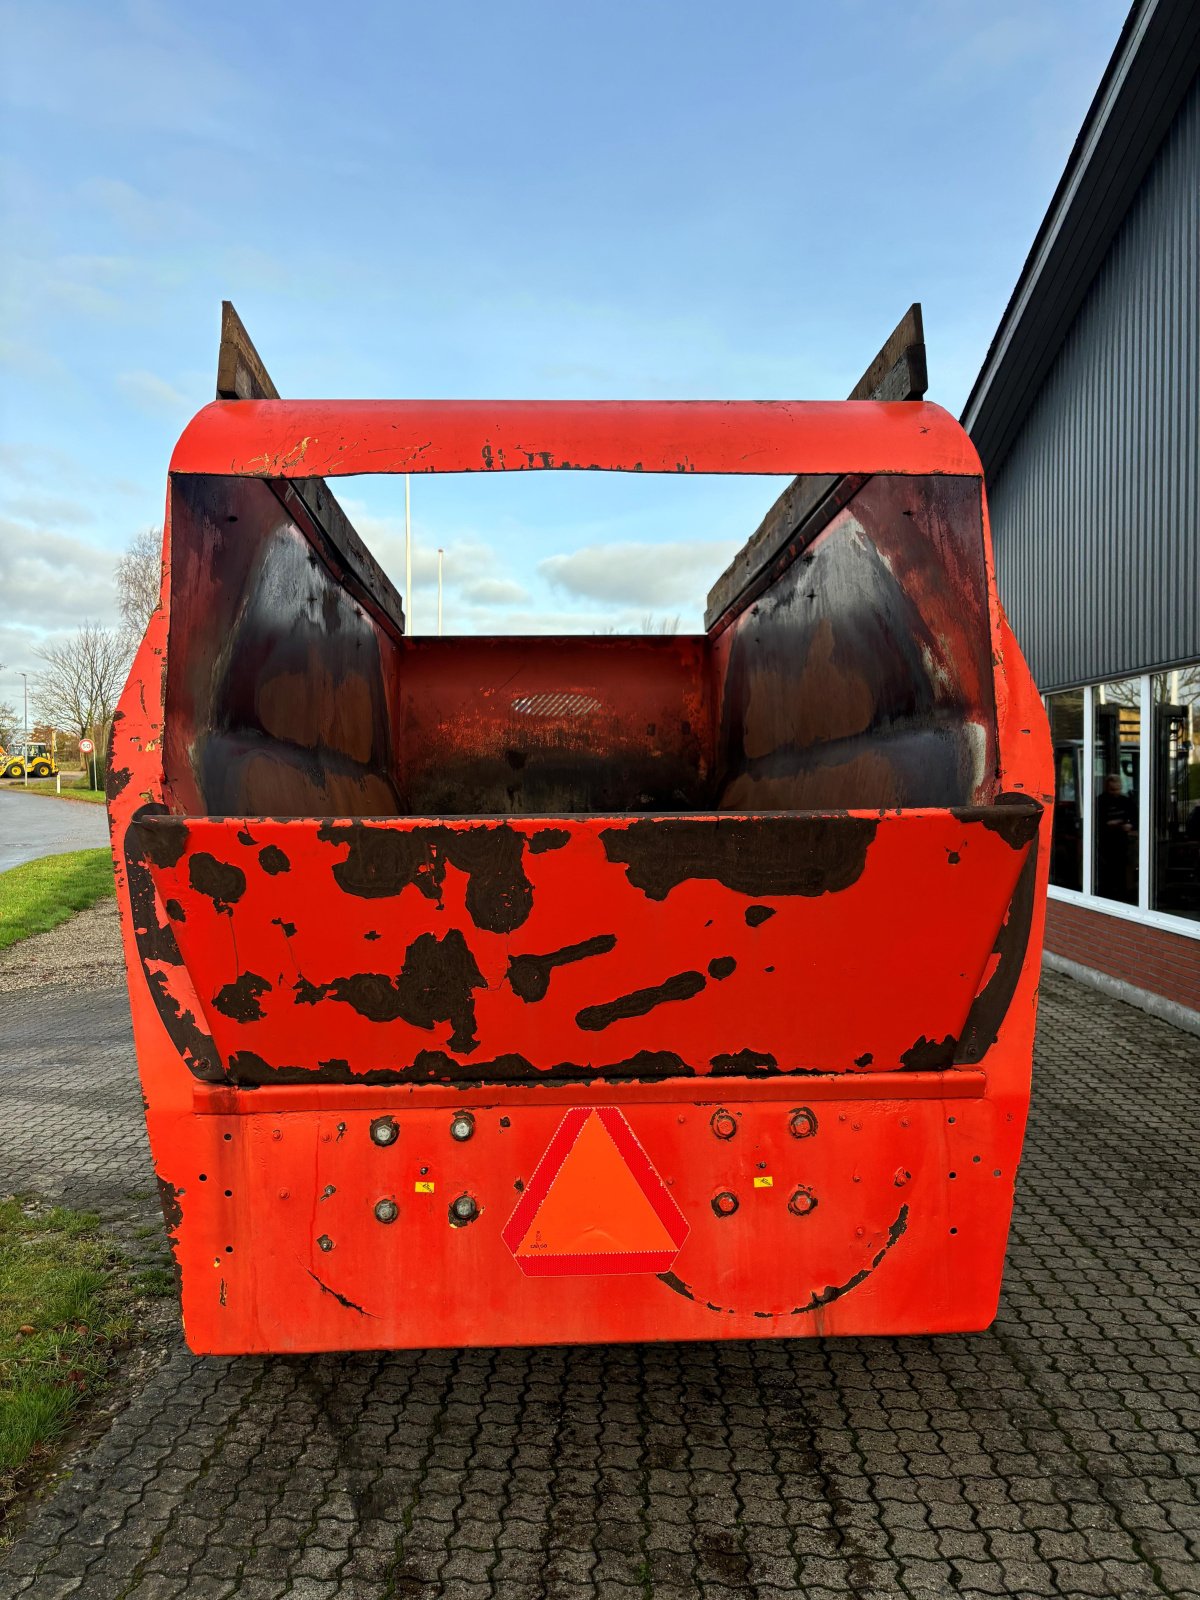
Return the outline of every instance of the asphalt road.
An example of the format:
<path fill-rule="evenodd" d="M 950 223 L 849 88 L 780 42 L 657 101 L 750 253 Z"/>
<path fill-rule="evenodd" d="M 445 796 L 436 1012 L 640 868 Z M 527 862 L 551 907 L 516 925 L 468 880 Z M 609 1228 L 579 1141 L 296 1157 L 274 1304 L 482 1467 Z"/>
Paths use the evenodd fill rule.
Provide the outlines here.
<path fill-rule="evenodd" d="M 62 801 L 50 796 L 25 794 L 21 785 L 10 781 L 0 785 L 0 871 L 46 855 L 108 845 L 107 813 L 103 806 L 80 802 Z"/>

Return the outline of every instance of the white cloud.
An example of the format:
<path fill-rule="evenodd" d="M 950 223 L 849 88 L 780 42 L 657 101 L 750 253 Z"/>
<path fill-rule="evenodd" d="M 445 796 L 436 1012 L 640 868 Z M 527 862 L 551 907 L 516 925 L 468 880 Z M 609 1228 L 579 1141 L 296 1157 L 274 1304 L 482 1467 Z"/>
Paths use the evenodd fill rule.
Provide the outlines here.
<path fill-rule="evenodd" d="M 739 546 L 735 540 L 699 540 L 656 543 L 642 542 L 618 542 L 588 546 L 570 554 L 552 556 L 539 563 L 538 570 L 554 588 L 584 599 L 645 608 L 697 605 Z"/>
<path fill-rule="evenodd" d="M 473 605 L 505 607 L 526 604 L 530 598 L 528 591 L 520 584 L 510 579 L 494 578 L 484 578 L 463 585 L 461 589 L 462 599 Z"/>
<path fill-rule="evenodd" d="M 175 415 L 199 410 L 199 402 L 167 381 L 148 371 L 138 370 L 119 374 L 116 379 L 117 387 L 141 410 L 151 415 Z"/>

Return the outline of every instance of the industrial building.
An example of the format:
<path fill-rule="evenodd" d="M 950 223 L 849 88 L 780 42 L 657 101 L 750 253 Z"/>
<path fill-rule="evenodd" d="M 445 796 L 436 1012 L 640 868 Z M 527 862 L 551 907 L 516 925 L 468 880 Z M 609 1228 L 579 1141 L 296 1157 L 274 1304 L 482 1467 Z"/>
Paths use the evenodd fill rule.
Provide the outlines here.
<path fill-rule="evenodd" d="M 1000 595 L 1046 699 L 1055 753 L 1056 789 L 1046 962 L 1200 1033 L 1200 529 L 1197 516 L 1200 411 L 1200 7 L 1191 0 L 1146 0 L 1133 6 L 962 415 L 986 472 Z"/>

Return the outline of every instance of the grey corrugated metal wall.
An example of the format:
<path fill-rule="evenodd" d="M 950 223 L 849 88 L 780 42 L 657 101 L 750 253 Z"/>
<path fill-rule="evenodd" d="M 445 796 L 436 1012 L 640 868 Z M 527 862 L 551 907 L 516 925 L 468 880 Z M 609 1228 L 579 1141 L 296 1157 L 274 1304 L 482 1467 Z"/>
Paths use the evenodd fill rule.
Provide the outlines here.
<path fill-rule="evenodd" d="M 1006 459 L 988 486 L 1000 593 L 1040 688 L 1050 689 L 1200 656 L 1200 528 L 1197 523 L 1197 459 L 1200 454 L 1200 84 L 1197 79 L 1185 100 Z"/>

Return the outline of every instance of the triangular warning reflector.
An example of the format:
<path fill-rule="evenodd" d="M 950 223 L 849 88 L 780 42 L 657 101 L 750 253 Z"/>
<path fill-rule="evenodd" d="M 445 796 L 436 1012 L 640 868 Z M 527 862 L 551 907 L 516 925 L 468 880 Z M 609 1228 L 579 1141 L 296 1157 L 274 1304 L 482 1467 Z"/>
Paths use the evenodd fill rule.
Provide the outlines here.
<path fill-rule="evenodd" d="M 599 1274 L 664 1271 L 671 1265 L 687 1235 L 688 1225 L 622 1114 L 614 1108 L 577 1108 L 566 1114 L 502 1235 L 525 1275 Z"/>

